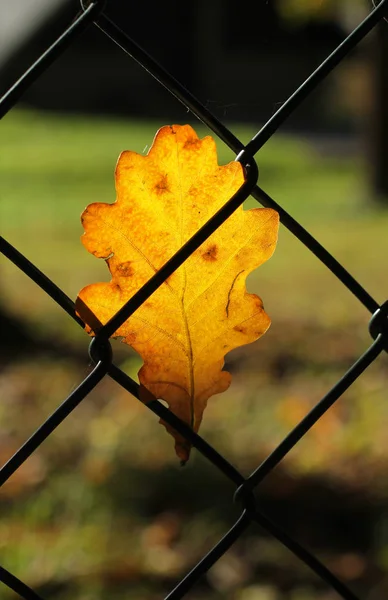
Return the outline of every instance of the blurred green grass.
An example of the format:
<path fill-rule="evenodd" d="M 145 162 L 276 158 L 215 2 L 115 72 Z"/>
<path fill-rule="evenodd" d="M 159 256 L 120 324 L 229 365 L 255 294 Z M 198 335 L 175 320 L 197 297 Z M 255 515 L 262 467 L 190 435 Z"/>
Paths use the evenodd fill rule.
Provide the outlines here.
<path fill-rule="evenodd" d="M 239 510 L 228 508 L 234 490 L 195 453 L 190 467 L 178 471 L 171 439 L 149 411 L 108 379 L 103 381 L 8 483 L 1 503 L 0 548 L 6 556 L 5 565 L 52 599 L 159 598 L 218 540 Z M 246 474 L 273 448 L 369 345 L 368 311 L 283 227 L 274 257 L 249 278 L 249 289 L 261 295 L 273 322 L 270 331 L 258 342 L 226 357 L 234 379 L 229 391 L 210 400 L 201 434 Z M 105 263 L 87 254 L 78 238 L 82 232 L 79 216 L 88 202 L 114 202 L 113 170 L 119 154 L 124 148 L 144 153 L 162 124 L 14 111 L 4 119 L 1 130 L 6 149 L 0 163 L 2 234 L 74 299 L 84 284 L 109 279 Z M 388 213 L 375 207 L 366 183 L 366 169 L 361 157 L 323 154 L 318 144 L 278 134 L 258 153 L 261 186 L 320 240 L 380 302 L 387 298 Z M 387 499 L 385 477 L 388 456 L 386 391 L 388 376 L 383 355 L 295 449 L 269 487 L 270 504 L 285 498 L 284 512 L 304 477 L 325 477 L 329 487 L 344 487 L 368 503 L 370 497 Z M 33 356 L 8 364 L 0 377 L 4 400 L 0 406 L 1 454 L 5 461 L 88 372 L 87 337 L 56 305 L 10 262 L 2 260 L 3 303 L 41 335 L 65 340 L 85 349 L 85 361 Z M 209 586 L 191 598 L 251 600 L 273 597 L 273 583 L 256 585 L 263 559 L 296 576 L 295 597 L 315 598 L 314 583 L 275 541 L 251 536 L 215 567 Z M 366 569 L 388 569 L 385 535 L 373 533 L 381 547 L 371 558 L 355 553 Z M 292 526 L 308 540 L 307 505 L 314 504 L 306 492 L 306 514 Z M 135 378 L 140 363 L 130 352 L 126 361 L 120 352 L 123 368 Z M 232 125 L 232 131 L 246 143 L 255 133 L 255 127 Z M 218 141 L 220 164 L 233 159 L 233 154 Z M 327 551 L 340 573 L 339 551 L 334 547 Z M 236 583 L 226 584 L 223 569 L 235 573 Z M 194 125 L 200 136 L 210 133 L 202 126 Z M 247 209 L 258 204 L 247 200 Z"/>

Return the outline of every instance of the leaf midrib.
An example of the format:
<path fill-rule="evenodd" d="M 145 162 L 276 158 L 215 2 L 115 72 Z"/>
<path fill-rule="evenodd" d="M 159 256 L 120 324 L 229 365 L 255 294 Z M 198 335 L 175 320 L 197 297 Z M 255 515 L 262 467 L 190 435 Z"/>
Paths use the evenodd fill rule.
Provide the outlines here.
<path fill-rule="evenodd" d="M 189 325 L 185 308 L 185 297 L 187 282 L 186 261 L 182 264 L 183 270 L 183 286 L 181 298 L 181 310 L 187 346 L 187 352 L 189 376 L 189 391 L 188 389 L 190 406 L 190 427 L 194 430 L 195 419 L 194 404 L 195 384 L 194 379 L 193 356 L 193 352 L 192 343 Z M 181 169 L 179 157 L 178 145 L 176 141 L 176 150 L 179 190 L 180 214 L 180 248 L 183 244 L 183 198 L 181 180 Z"/>

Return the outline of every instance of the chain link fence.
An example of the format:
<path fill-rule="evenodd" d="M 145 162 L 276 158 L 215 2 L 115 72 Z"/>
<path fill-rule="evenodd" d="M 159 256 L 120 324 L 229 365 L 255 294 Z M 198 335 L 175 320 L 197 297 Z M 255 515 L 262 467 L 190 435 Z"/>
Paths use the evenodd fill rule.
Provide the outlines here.
<path fill-rule="evenodd" d="M 101 0 L 84 1 L 81 11 L 70 26 L 25 73 L 0 101 L 0 117 L 4 116 L 17 102 L 24 92 L 86 28 L 93 24 L 97 27 L 162 85 L 233 150 L 237 160 L 245 167 L 247 179 L 238 191 L 98 332 L 90 344 L 89 353 L 94 365 L 93 370 L 19 449 L 1 469 L 0 481 L 3 485 L 12 475 L 105 376 L 109 376 L 135 397 L 139 399 L 139 385 L 114 364 L 109 338 L 222 223 L 251 195 L 264 206 L 272 208 L 279 212 L 281 222 L 329 269 L 372 315 L 369 327 L 373 342 L 335 385 L 296 426 L 261 464 L 246 478 L 200 436 L 194 432 L 156 399 L 148 403 L 147 407 L 187 439 L 203 456 L 220 470 L 236 487 L 234 500 L 241 504 L 241 516 L 224 536 L 176 586 L 164 600 L 175 600 L 184 597 L 195 584 L 253 523 L 257 523 L 301 560 L 345 600 L 357 600 L 356 595 L 310 552 L 263 514 L 256 502 L 254 493 L 267 476 L 310 429 L 384 350 L 388 352 L 388 301 L 381 306 L 371 296 L 320 243 L 258 185 L 258 169 L 254 158 L 257 153 L 286 119 L 317 86 L 372 29 L 382 19 L 388 16 L 388 0 L 379 2 L 366 18 L 327 58 L 289 98 L 250 141 L 246 146 L 152 57 L 117 27 L 104 13 L 105 2 Z M 74 302 L 33 264 L 2 237 L 1 246 L 3 254 L 31 279 L 83 328 L 84 324 L 76 314 Z M 25 600 L 44 600 L 16 575 L 0 566 L 0 581 Z"/>

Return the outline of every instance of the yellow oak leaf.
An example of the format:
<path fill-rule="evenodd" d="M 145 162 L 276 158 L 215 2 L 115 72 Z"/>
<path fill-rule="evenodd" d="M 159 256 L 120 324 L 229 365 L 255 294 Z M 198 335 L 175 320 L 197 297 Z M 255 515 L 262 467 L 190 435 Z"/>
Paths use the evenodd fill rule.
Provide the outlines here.
<path fill-rule="evenodd" d="M 223 370 L 225 354 L 237 347 L 254 341 L 268 330 L 270 320 L 258 296 L 247 293 L 245 283 L 247 275 L 270 257 L 276 245 L 279 219 L 275 210 L 262 208 L 246 211 L 240 206 L 166 281 L 115 333 L 140 354 L 144 362 L 139 372 L 143 400 L 152 395 L 167 402 L 173 413 L 197 432 L 209 397 L 226 390 L 230 384 L 231 375 Z M 88 206 L 81 217 L 85 232 L 81 240 L 88 251 L 107 262 L 112 278 L 109 283 L 95 283 L 82 289 L 77 299 L 77 311 L 87 321 L 85 304 L 104 325 L 163 265 L 194 233 L 234 195 L 244 182 L 244 170 L 239 162 L 218 166 L 215 142 L 210 136 L 200 140 L 190 125 L 160 128 L 146 157 L 131 151 L 124 151 L 119 158 L 115 174 L 117 198 L 114 204 L 94 203 Z M 189 458 L 190 444 L 167 424 L 162 422 L 175 439 L 176 453 L 184 463 Z"/>

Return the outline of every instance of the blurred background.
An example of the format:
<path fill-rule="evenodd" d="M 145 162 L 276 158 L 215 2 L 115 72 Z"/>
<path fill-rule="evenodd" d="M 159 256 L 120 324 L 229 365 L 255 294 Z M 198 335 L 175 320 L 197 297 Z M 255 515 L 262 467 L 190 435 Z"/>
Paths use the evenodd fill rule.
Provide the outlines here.
<path fill-rule="evenodd" d="M 155 600 L 163 597 L 222 536 L 239 516 L 239 507 L 232 503 L 234 487 L 195 451 L 185 469 L 179 467 L 171 439 L 151 412 L 107 377 L 3 487 L 0 503 L 0 545 L 3 565 L 49 600 Z M 142 69 L 95 28 L 91 28 L 45 72 L 1 123 L 2 156 L 0 162 L 1 223 L 4 236 L 73 299 L 87 283 L 110 280 L 106 264 L 89 255 L 80 243 L 80 214 L 88 203 L 114 201 L 113 169 L 119 154 L 124 148 L 146 153 L 158 128 L 166 124 L 191 122 L 201 137 L 210 132 Z M 381 303 L 388 297 L 388 24 L 383 22 L 313 93 L 257 155 L 262 188 L 304 225 Z M 245 143 L 372 8 L 372 1 L 331 0 L 221 1 L 127 3 L 108 0 L 106 13 L 192 91 L 195 95 Z M 264 339 L 228 354 L 226 366 L 234 380 L 227 393 L 211 398 L 200 433 L 247 476 L 370 345 L 368 311 L 283 227 L 274 257 L 249 278 L 249 290 L 261 296 L 273 323 Z M 315 554 L 364 600 L 382 600 L 388 596 L 388 456 L 387 355 L 380 356 L 259 488 L 258 502 L 263 511 Z M 0 457 L 4 463 L 90 371 L 87 335 L 8 260 L 1 261 Z M 269 535 L 254 525 L 187 595 L 189 600 L 331 600 L 337 596 Z M 0 6 L 0 94 L 4 92 L 77 15 L 77 0 L 17 0 Z M 136 379 L 141 360 L 128 348 L 114 341 L 115 362 Z M 235 158 L 222 142 L 217 142 L 221 164 Z M 0 595 L 6 600 L 16 597 L 3 586 Z"/>

